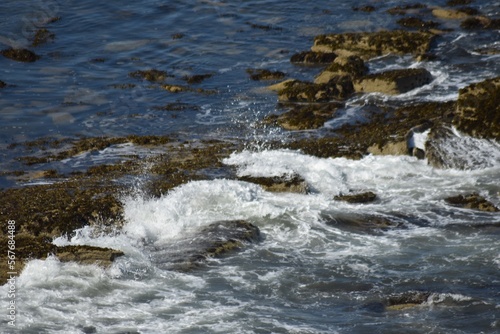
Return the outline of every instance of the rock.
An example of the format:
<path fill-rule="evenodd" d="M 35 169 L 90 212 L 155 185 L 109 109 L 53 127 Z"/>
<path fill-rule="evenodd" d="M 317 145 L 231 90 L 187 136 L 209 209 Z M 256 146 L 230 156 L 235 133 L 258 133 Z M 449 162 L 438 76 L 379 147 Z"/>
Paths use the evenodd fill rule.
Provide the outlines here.
<path fill-rule="evenodd" d="M 457 103 L 457 109 L 453 123 L 458 130 L 474 137 L 500 140 L 500 76 L 467 86 L 459 90 L 459 95 Z"/>
<path fill-rule="evenodd" d="M 166 85 L 162 85 L 162 89 L 163 88 L 168 91 L 172 93 L 177 93 L 186 91 L 190 91 L 190 88 L 188 87 L 177 85 L 168 84 Z"/>
<path fill-rule="evenodd" d="M 11 49 L 6 49 L 1 51 L 1 54 L 5 57 L 16 61 L 23 62 L 34 62 L 39 59 L 41 58 L 33 52 L 29 50 L 25 49 L 17 49 L 9 48 Z"/>
<path fill-rule="evenodd" d="M 163 82 L 168 76 L 167 72 L 154 69 L 151 69 L 147 70 L 140 70 L 129 73 L 129 77 L 130 76 L 137 79 L 143 79 L 152 82 Z"/>
<path fill-rule="evenodd" d="M 46 43 L 55 38 L 55 34 L 44 28 L 42 28 L 37 30 L 33 39 L 32 46 L 36 47 Z"/>
<path fill-rule="evenodd" d="M 210 78 L 214 75 L 209 73 L 207 74 L 201 74 L 189 76 L 185 76 L 183 79 L 189 84 L 197 84 L 202 82 L 206 79 Z"/>
<path fill-rule="evenodd" d="M 346 57 L 340 56 L 335 59 L 333 63 L 329 66 L 315 78 L 314 83 L 319 84 L 327 83 L 331 80 L 338 76 L 342 76 L 347 75 L 353 78 L 358 78 L 366 74 L 369 71 L 364 62 L 360 57 L 356 56 L 350 56 Z"/>
<path fill-rule="evenodd" d="M 266 88 L 272 91 L 279 92 L 285 89 L 288 85 L 292 85 L 293 83 L 298 81 L 299 80 L 291 79 L 287 79 L 287 80 L 271 85 Z"/>
<path fill-rule="evenodd" d="M 376 194 L 370 191 L 369 192 L 365 192 L 356 194 L 340 195 L 334 197 L 335 200 L 348 202 L 349 203 L 366 203 L 373 202 L 377 198 Z"/>
<path fill-rule="evenodd" d="M 427 52 L 435 35 L 427 32 L 412 32 L 397 30 L 395 31 L 390 31 L 354 33 L 348 33 L 324 35 L 317 36 L 311 49 L 316 52 L 332 52 L 341 55 L 356 55 L 366 60 L 375 57 L 390 53 L 399 55 L 410 54 L 419 55 Z"/>
<path fill-rule="evenodd" d="M 464 29 L 472 30 L 483 29 L 489 29 L 496 30 L 500 29 L 500 19 L 492 19 L 482 16 L 476 16 L 474 17 L 470 17 L 461 22 L 460 26 Z"/>
<path fill-rule="evenodd" d="M 432 28 L 436 28 L 440 24 L 438 22 L 430 21 L 424 21 L 421 19 L 417 17 L 407 17 L 400 19 L 396 22 L 400 25 L 407 28 L 428 29 Z"/>
<path fill-rule="evenodd" d="M 245 71 L 249 74 L 251 79 L 256 81 L 265 80 L 277 80 L 281 79 L 285 77 L 285 73 L 284 73 L 280 71 L 272 71 L 265 69 L 248 69 Z"/>
<path fill-rule="evenodd" d="M 374 144 L 370 146 L 367 148 L 367 152 L 374 155 L 407 155 L 408 153 L 407 141 L 398 141 L 396 142 L 389 142 L 381 146 L 378 144 Z"/>
<path fill-rule="evenodd" d="M 446 198 L 445 197 L 445 201 L 450 205 L 463 208 L 476 210 L 490 212 L 499 212 L 500 210 L 492 203 L 488 201 L 483 197 L 476 193 L 465 195 L 459 195 Z"/>
<path fill-rule="evenodd" d="M 332 118 L 337 110 L 343 106 L 343 104 L 337 103 L 326 103 L 322 104 L 312 103 L 313 104 L 300 105 L 296 105 L 291 110 L 280 115 L 272 115 L 265 118 L 264 122 L 268 124 L 276 124 L 287 130 L 299 130 L 316 129 L 322 127 L 324 123 Z"/>
<path fill-rule="evenodd" d="M 69 246 L 57 247 L 55 254 L 61 262 L 77 262 L 83 264 L 95 264 L 103 266 L 109 266 L 117 258 L 124 255 L 124 253 L 120 251 L 107 248 L 103 248 L 91 246 L 79 245 L 77 246 Z"/>
<path fill-rule="evenodd" d="M 0 88 L 3 88 L 7 86 L 8 85 L 4 82 L 0 80 Z"/>
<path fill-rule="evenodd" d="M 380 73 L 370 74 L 354 81 L 354 88 L 356 92 L 377 92 L 394 95 L 401 94 L 430 83 L 432 80 L 432 75 L 426 69 L 420 68 L 418 69 L 412 69 L 392 70 Z"/>
<path fill-rule="evenodd" d="M 329 53 L 308 51 L 304 51 L 293 55 L 290 60 L 292 63 L 311 64 L 328 64 L 334 61 L 337 56 L 335 53 L 327 52 Z"/>
<path fill-rule="evenodd" d="M 428 7 L 424 4 L 420 4 L 416 3 L 418 4 L 413 4 L 401 6 L 394 7 L 386 11 L 390 14 L 393 15 L 405 15 L 409 12 L 414 13 L 418 12 L 422 9 L 424 9 Z"/>
<path fill-rule="evenodd" d="M 374 11 L 377 9 L 373 6 L 369 5 L 363 5 L 365 6 L 357 7 L 353 7 L 353 10 L 356 11 L 366 12 L 369 13 Z"/>
<path fill-rule="evenodd" d="M 448 0 L 446 3 L 447 6 L 452 6 L 467 5 L 473 2 L 475 0 Z"/>
<path fill-rule="evenodd" d="M 406 292 L 406 293 L 395 295 L 390 296 L 385 303 L 385 310 L 395 311 L 402 310 L 424 304 L 424 303 L 428 301 L 432 294 L 428 292 Z"/>
<path fill-rule="evenodd" d="M 231 220 L 229 221 L 220 221 L 212 223 L 187 237 L 171 241 L 167 244 L 163 245 L 157 245 L 147 248 L 151 253 L 151 259 L 159 268 L 182 271 L 189 271 L 199 266 L 209 258 L 221 256 L 242 248 L 246 244 L 260 241 L 260 231 L 257 226 L 242 220 Z"/>
<path fill-rule="evenodd" d="M 479 12 L 476 10 L 469 7 L 463 7 L 465 8 L 455 9 L 436 8 L 432 10 L 432 13 L 435 17 L 443 19 L 464 19 L 470 16 L 471 15 L 477 15 Z"/>
<path fill-rule="evenodd" d="M 366 214 L 340 214 L 330 214 L 323 217 L 325 221 L 328 225 L 337 227 L 341 229 L 356 233 L 362 233 L 377 234 L 382 231 L 400 226 L 401 225 L 385 217 L 381 216 Z"/>
<path fill-rule="evenodd" d="M 305 194 L 309 192 L 307 182 L 299 175 L 296 174 L 292 175 L 287 175 L 271 177 L 262 177 L 244 176 L 237 178 L 242 181 L 249 182 L 261 185 L 266 191 L 275 192 L 288 192 Z"/>
<path fill-rule="evenodd" d="M 279 100 L 283 102 L 327 102 L 333 100 L 342 100 L 351 96 L 354 90 L 350 77 L 346 76 L 337 76 L 336 78 L 332 78 L 328 83 L 322 84 L 317 84 L 309 82 L 298 81 L 298 80 L 288 82 L 284 84 L 284 88 L 279 91 L 278 90 Z"/>

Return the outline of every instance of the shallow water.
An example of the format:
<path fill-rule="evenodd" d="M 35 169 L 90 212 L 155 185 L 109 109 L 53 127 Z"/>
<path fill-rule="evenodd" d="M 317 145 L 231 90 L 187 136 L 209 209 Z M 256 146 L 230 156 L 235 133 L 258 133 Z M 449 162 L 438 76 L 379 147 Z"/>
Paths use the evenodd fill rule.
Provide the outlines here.
<path fill-rule="evenodd" d="M 485 213 L 449 207 L 442 198 L 476 191 L 500 206 L 500 150 L 498 144 L 461 136 L 447 149 L 450 154 L 467 155 L 479 170 L 437 170 L 412 157 L 366 157 L 359 161 L 317 158 L 293 151 L 265 149 L 268 140 L 288 140 L 287 132 L 254 126 L 261 118 L 278 111 L 275 94 L 261 89 L 268 83 L 249 80 L 246 68 L 263 68 L 283 71 L 293 78 L 310 80 L 320 69 L 294 66 L 288 61 L 293 53 L 309 49 L 315 35 L 331 32 L 366 31 L 398 27 L 384 10 L 411 2 L 398 1 L 372 2 L 379 9 L 371 14 L 352 11 L 355 1 L 325 1 L 310 6 L 298 1 L 149 1 L 125 5 L 117 1 L 5 1 L 0 4 L 0 44 L 29 45 L 30 31 L 48 17 L 61 17 L 59 21 L 46 25 L 56 39 L 33 50 L 42 57 L 36 63 L 17 63 L 0 56 L 0 79 L 10 85 L 0 91 L 0 169 L 15 170 L 22 166 L 14 158 L 27 154 L 23 145 L 7 148 L 11 144 L 44 137 L 117 136 L 132 134 L 174 134 L 183 138 L 238 138 L 247 140 L 249 149 L 232 155 L 223 162 L 238 169 L 240 175 L 267 176 L 300 174 L 312 188 L 309 194 L 270 193 L 251 183 L 222 179 L 185 183 L 157 200 L 138 195 L 123 198 L 127 223 L 122 231 L 98 236 L 86 227 L 71 238 L 57 238 L 55 244 L 85 244 L 118 249 L 126 253 L 109 269 L 60 262 L 55 258 L 31 261 L 17 281 L 17 331 L 26 333 L 496 333 L 500 326 L 500 248 L 498 244 L 498 213 Z M 436 40 L 437 61 L 418 63 L 409 57 L 381 57 L 368 63 L 372 71 L 401 67 L 426 67 L 434 76 L 433 83 L 399 96 L 369 94 L 352 98 L 339 116 L 317 131 L 330 131 L 345 123 L 362 119 L 362 112 L 376 102 L 399 105 L 421 101 L 445 101 L 456 99 L 460 88 L 500 73 L 499 55 L 479 55 L 475 49 L 498 46 L 499 31 L 467 32 L 458 29 L 459 21 L 442 22 L 442 27 L 456 29 Z M 154 262 L 155 254 L 144 244 L 163 245 L 215 220 L 244 219 L 260 227 L 264 240 L 230 256 L 210 260 L 207 265 L 187 274 L 164 270 Z M 151 155 L 159 153 L 124 144 L 41 167 L 65 171 L 113 161 L 128 154 Z M 170 93 L 149 82 L 130 78 L 129 72 L 155 68 L 171 74 L 166 83 L 186 85 L 182 77 L 195 74 L 214 74 L 193 87 L 218 91 L 213 95 L 194 92 Z M 362 214 L 386 217 L 398 222 L 400 226 L 375 233 L 361 233 L 336 224 L 336 216 Z M 383 303 L 389 295 L 421 290 L 432 293 L 425 304 L 400 311 L 384 310 Z M 350 190 L 375 192 L 379 198 L 371 204 L 351 204 L 333 201 L 333 197 Z M 483 1 L 472 5 L 491 16 L 500 15 L 498 1 Z M 188 106 L 180 111 L 162 111 L 154 108 L 180 102 Z M 2 286 L 0 292 L 5 301 L 8 286 Z M 135 84 L 130 88 L 115 88 L 123 84 Z M 436 5 L 444 5 L 445 1 L 432 1 Z M 7 314 L 1 311 L 2 323 Z"/>

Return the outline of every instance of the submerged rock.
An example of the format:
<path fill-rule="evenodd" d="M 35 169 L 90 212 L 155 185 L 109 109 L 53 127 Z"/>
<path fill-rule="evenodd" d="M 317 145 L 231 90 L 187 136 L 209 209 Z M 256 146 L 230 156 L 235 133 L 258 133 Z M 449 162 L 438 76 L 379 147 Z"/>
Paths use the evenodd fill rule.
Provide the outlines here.
<path fill-rule="evenodd" d="M 400 226 L 400 223 L 393 221 L 387 217 L 367 214 L 348 214 L 341 213 L 337 214 L 329 214 L 323 217 L 328 225 L 336 227 L 343 230 L 356 233 L 363 233 L 376 234 L 382 231 Z"/>
<path fill-rule="evenodd" d="M 136 79 L 143 79 L 152 82 L 163 82 L 169 75 L 164 71 L 154 69 L 151 69 L 147 70 L 140 70 L 129 73 L 129 77 L 130 76 Z"/>
<path fill-rule="evenodd" d="M 429 292 L 420 292 L 408 292 L 401 294 L 393 295 L 388 298 L 385 303 L 385 310 L 395 311 L 402 310 L 424 304 L 428 301 L 432 294 Z"/>
<path fill-rule="evenodd" d="M 452 196 L 444 199 L 449 204 L 458 207 L 476 210 L 490 212 L 496 212 L 500 211 L 494 204 L 487 200 L 482 196 L 476 193 L 472 193 L 472 194 Z"/>
<path fill-rule="evenodd" d="M 433 21 L 425 21 L 417 17 L 406 17 L 401 19 L 400 19 L 396 22 L 400 25 L 407 28 L 429 29 L 438 27 L 440 23 Z"/>
<path fill-rule="evenodd" d="M 8 85 L 4 82 L 0 80 L 0 88 L 3 88 L 7 86 Z"/>
<path fill-rule="evenodd" d="M 500 76 L 467 86 L 459 90 L 459 95 L 457 103 L 457 109 L 453 123 L 457 129 L 465 133 L 474 137 L 500 140 Z"/>
<path fill-rule="evenodd" d="M 218 257 L 240 249 L 246 244 L 260 241 L 260 231 L 257 226 L 242 220 L 231 220 L 229 221 L 221 221 L 212 223 L 189 236 L 181 239 L 173 240 L 167 244 L 150 247 L 152 261 L 160 267 L 166 269 L 184 271 L 188 271 L 196 268 L 209 258 L 214 257 Z"/>
<path fill-rule="evenodd" d="M 356 55 L 366 60 L 375 57 L 390 53 L 399 55 L 410 54 L 418 55 L 426 53 L 430 48 L 434 35 L 427 32 L 412 32 L 398 30 L 394 31 L 369 32 L 359 33 L 348 33 L 324 35 L 317 36 L 311 49 L 316 52 L 332 52 L 341 55 Z"/>
<path fill-rule="evenodd" d="M 285 77 L 285 73 L 284 73 L 280 71 L 272 71 L 265 69 L 248 69 L 245 71 L 249 74 L 251 79 L 256 81 L 265 80 L 277 80 L 281 79 Z"/>
<path fill-rule="evenodd" d="M 320 104 L 316 103 L 301 105 L 295 105 L 291 110 L 280 115 L 270 115 L 263 121 L 268 124 L 276 124 L 287 130 L 297 130 L 316 129 L 322 127 L 324 123 L 332 118 L 337 110 L 343 106 L 343 104 L 337 103 L 324 103 Z"/>
<path fill-rule="evenodd" d="M 430 83 L 432 80 L 432 75 L 425 68 L 420 68 L 416 69 L 399 69 L 378 73 L 370 74 L 354 81 L 354 88 L 356 92 L 377 92 L 394 95 L 401 94 Z"/>
<path fill-rule="evenodd" d="M 500 29 L 500 19 L 491 19 L 487 17 L 483 16 L 474 16 L 476 17 L 471 17 L 464 20 L 460 25 L 463 29 L 473 30 L 482 29 L 496 29 L 496 30 Z"/>
<path fill-rule="evenodd" d="M 293 175 L 287 175 L 271 177 L 262 177 L 244 176 L 237 178 L 240 180 L 257 184 L 262 186 L 266 191 L 275 192 L 288 192 L 305 194 L 308 193 L 308 186 L 306 182 L 300 175 L 295 174 Z"/>
<path fill-rule="evenodd" d="M 33 39 L 32 46 L 36 47 L 46 43 L 55 38 L 55 34 L 44 28 L 40 28 L 42 29 L 37 30 Z"/>
<path fill-rule="evenodd" d="M 16 61 L 23 62 L 34 62 L 39 59 L 40 59 L 40 56 L 36 55 L 35 53 L 27 49 L 17 49 L 9 48 L 11 49 L 6 49 L 1 51 L 0 53 L 5 57 Z"/>

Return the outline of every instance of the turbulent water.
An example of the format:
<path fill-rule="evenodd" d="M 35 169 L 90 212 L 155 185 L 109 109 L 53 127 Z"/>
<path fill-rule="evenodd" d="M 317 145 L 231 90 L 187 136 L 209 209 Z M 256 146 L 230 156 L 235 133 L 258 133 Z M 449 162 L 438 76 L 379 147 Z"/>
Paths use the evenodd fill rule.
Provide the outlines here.
<path fill-rule="evenodd" d="M 498 143 L 470 138 L 456 132 L 457 140 L 444 148 L 449 155 L 460 154 L 481 165 L 473 170 L 435 169 L 424 160 L 399 156 L 368 156 L 360 160 L 316 158 L 296 151 L 266 149 L 267 140 L 287 140 L 287 132 L 254 126 L 262 117 L 276 112 L 276 95 L 262 90 L 265 83 L 252 81 L 245 70 L 252 67 L 284 71 L 291 77 L 310 80 L 319 69 L 293 66 L 289 61 L 291 54 L 310 48 L 314 36 L 320 33 L 396 29 L 395 19 L 384 11 L 405 1 L 366 1 L 379 9 L 371 14 L 351 10 L 356 1 L 323 1 L 312 4 L 301 1 L 143 1 L 138 5 L 114 1 L 4 1 L 0 4 L 0 43 L 10 46 L 30 45 L 26 37 L 39 20 L 60 16 L 60 20 L 47 27 L 56 34 L 54 41 L 36 50 L 42 58 L 33 64 L 17 63 L 0 56 L 0 79 L 13 87 L 0 90 L 1 170 L 20 168 L 16 158 L 26 153 L 21 146 L 7 149 L 10 144 L 46 137 L 113 136 L 132 134 L 175 134 L 188 138 L 236 138 L 248 141 L 248 149 L 231 155 L 222 162 L 237 169 L 239 175 L 265 176 L 300 175 L 310 186 L 309 194 L 271 193 L 252 183 L 223 179 L 187 183 L 154 200 L 137 194 L 123 198 L 126 222 L 122 231 L 98 236 L 88 227 L 78 231 L 74 237 L 54 239 L 55 245 L 91 245 L 114 248 L 126 253 L 109 268 L 60 262 L 54 257 L 30 262 L 17 280 L 17 325 L 15 331 L 7 327 L 7 306 L 2 306 L 0 332 L 41 333 L 497 333 L 500 329 L 500 277 L 499 214 L 450 207 L 443 198 L 477 192 L 500 206 L 500 149 Z M 378 102 L 400 105 L 417 101 L 446 101 L 456 99 L 460 88 L 500 74 L 499 55 L 483 55 L 474 50 L 498 46 L 499 32 L 462 31 L 456 21 L 442 21 L 442 27 L 455 29 L 439 38 L 434 48 L 439 56 L 434 62 L 418 63 L 409 57 L 381 57 L 369 62 L 371 71 L 407 67 L 425 67 L 433 74 L 434 82 L 399 96 L 370 94 L 350 99 L 340 115 L 317 131 L 332 131 L 342 123 L 360 121 L 365 106 Z M 156 245 L 165 245 L 213 221 L 243 218 L 261 228 L 262 240 L 228 256 L 209 260 L 207 264 L 187 274 L 163 269 L 154 264 L 154 254 L 144 246 L 144 240 Z M 152 88 L 128 76 L 131 71 L 159 68 L 175 76 L 171 83 L 188 74 L 213 74 L 196 87 L 218 90 L 216 95 L 205 95 L 194 92 L 175 94 Z M 139 149 L 127 144 L 53 163 L 55 168 L 70 170 L 114 160 Z M 337 225 L 337 217 L 364 214 L 390 218 L 399 226 L 369 234 Z M 424 304 L 398 311 L 383 309 L 387 297 L 411 291 L 431 293 Z M 334 196 L 354 190 L 376 192 L 378 200 L 369 204 L 351 204 L 332 200 Z M 473 5 L 486 15 L 499 16 L 499 1 L 474 1 Z M 155 106 L 183 102 L 187 107 L 181 111 L 160 111 Z M 7 285 L 0 288 L 1 300 L 7 301 Z M 130 83 L 137 86 L 121 90 L 114 85 Z M 444 5 L 445 1 L 432 1 L 436 5 Z M 2 186 L 12 185 L 2 178 Z M 150 156 L 154 151 L 138 152 Z"/>

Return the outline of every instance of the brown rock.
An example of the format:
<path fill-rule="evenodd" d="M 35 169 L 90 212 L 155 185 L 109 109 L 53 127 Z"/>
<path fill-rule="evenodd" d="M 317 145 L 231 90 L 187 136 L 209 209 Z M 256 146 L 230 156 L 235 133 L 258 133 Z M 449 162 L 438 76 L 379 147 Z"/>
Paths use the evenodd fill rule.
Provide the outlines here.
<path fill-rule="evenodd" d="M 443 19 L 464 19 L 470 16 L 470 15 L 474 15 L 478 13 L 477 11 L 473 11 L 465 9 L 450 9 L 440 8 L 436 8 L 432 10 L 432 13 L 435 17 Z"/>
<path fill-rule="evenodd" d="M 304 51 L 293 55 L 290 60 L 292 63 L 313 64 L 328 64 L 334 61 L 337 56 L 335 53 L 327 52 L 329 53 L 308 51 Z"/>
<path fill-rule="evenodd" d="M 315 83 L 318 84 L 328 83 L 329 81 L 338 76 L 348 75 L 352 78 L 358 78 L 366 74 L 369 71 L 364 62 L 360 57 L 356 56 L 350 56 L 346 57 L 340 56 L 335 59 L 333 63 L 329 66 L 315 78 Z"/>
<path fill-rule="evenodd" d="M 333 117 L 335 113 L 344 104 L 336 103 L 325 103 L 321 104 L 315 103 L 302 105 L 296 105 L 289 111 L 280 115 L 272 115 L 267 117 L 264 121 L 266 123 L 274 123 L 287 130 L 297 130 L 316 129 L 322 127 L 324 123 Z"/>
<path fill-rule="evenodd" d="M 33 52 L 29 50 L 25 49 L 17 49 L 9 48 L 11 49 L 6 49 L 1 51 L 0 53 L 5 57 L 16 61 L 23 62 L 34 62 L 40 58 L 41 57 L 37 55 Z"/>
<path fill-rule="evenodd" d="M 375 193 L 374 193 L 370 191 L 369 192 L 365 192 L 356 194 L 340 195 L 334 197 L 335 200 L 348 202 L 349 203 L 367 203 L 375 201 L 376 197 L 377 197 Z"/>
<path fill-rule="evenodd" d="M 272 71 L 265 69 L 247 69 L 247 73 L 249 74 L 251 79 L 256 81 L 265 80 L 277 80 L 281 79 L 285 77 L 285 73 L 284 73 L 280 71 Z"/>
<path fill-rule="evenodd" d="M 325 35 L 320 35 L 315 38 L 313 47 L 311 49 L 316 52 L 333 52 L 339 55 L 357 55 L 365 60 L 382 55 L 390 53 L 399 55 L 410 54 L 416 55 L 426 53 L 429 49 L 434 36 L 433 34 L 426 32 L 412 32 L 397 30 L 395 31 L 385 31 L 369 33 L 348 33 Z"/>
<path fill-rule="evenodd" d="M 377 92 L 394 95 L 401 94 L 429 83 L 432 81 L 432 76 L 426 69 L 420 68 L 418 69 L 411 69 L 393 70 L 380 73 L 371 74 L 354 81 L 354 88 L 356 92 Z"/>
<path fill-rule="evenodd" d="M 303 178 L 298 175 L 282 175 L 284 176 L 268 177 L 261 177 L 245 176 L 239 177 L 239 181 L 240 180 L 257 184 L 261 185 L 266 191 L 275 192 L 288 192 L 305 194 L 308 193 L 308 186 L 306 182 Z"/>
<path fill-rule="evenodd" d="M 476 210 L 490 212 L 499 212 L 500 210 L 492 203 L 488 201 L 483 197 L 476 193 L 465 195 L 461 195 L 445 198 L 445 201 L 449 204 L 458 207 Z"/>
<path fill-rule="evenodd" d="M 290 81 L 284 84 L 285 88 L 278 92 L 280 101 L 287 102 L 325 102 L 333 100 L 342 100 L 351 96 L 354 91 L 351 79 L 347 76 L 340 76 L 331 79 L 327 84 L 317 84 L 309 82 L 297 81 Z"/>

